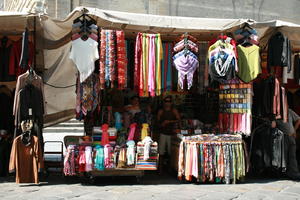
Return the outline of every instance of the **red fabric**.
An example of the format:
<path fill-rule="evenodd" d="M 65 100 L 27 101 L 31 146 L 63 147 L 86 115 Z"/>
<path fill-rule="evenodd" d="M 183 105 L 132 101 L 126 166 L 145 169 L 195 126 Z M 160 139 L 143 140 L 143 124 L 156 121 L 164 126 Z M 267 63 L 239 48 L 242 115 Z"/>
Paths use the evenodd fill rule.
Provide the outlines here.
<path fill-rule="evenodd" d="M 9 75 L 16 75 L 16 78 L 20 75 L 26 72 L 32 64 L 33 63 L 34 51 L 34 46 L 32 42 L 29 42 L 29 60 L 28 65 L 30 65 L 26 68 L 21 68 L 19 64 L 20 62 L 22 50 L 22 39 L 12 43 L 12 45 L 11 54 L 9 62 Z"/>
<path fill-rule="evenodd" d="M 135 134 L 135 132 L 137 125 L 137 123 L 134 123 L 130 125 L 130 129 L 128 137 L 128 139 L 126 140 L 131 141 L 129 140 L 134 140 L 135 136 L 134 138 Z"/>
<path fill-rule="evenodd" d="M 108 124 L 103 124 L 102 127 L 102 136 L 101 145 L 104 146 L 107 144 L 109 144 L 109 139 L 108 128 L 109 128 Z"/>
<path fill-rule="evenodd" d="M 99 72 L 100 88 L 101 89 L 105 89 L 105 64 L 106 48 L 106 35 L 105 30 L 101 30 L 100 44 L 100 48 L 99 52 L 100 52 Z"/>
<path fill-rule="evenodd" d="M 127 76 L 126 78 L 127 64 L 126 50 L 125 43 L 125 38 L 124 31 L 116 31 L 117 43 L 117 61 L 118 79 L 118 88 L 120 89 L 124 89 L 126 84 Z"/>
<path fill-rule="evenodd" d="M 135 55 L 134 72 L 134 89 L 138 94 L 140 86 L 140 81 L 143 82 L 140 80 L 140 76 L 141 70 L 140 72 L 142 61 L 142 42 L 142 33 L 138 33 L 137 38 L 136 36 L 135 51 Z"/>
<path fill-rule="evenodd" d="M 78 160 L 77 160 L 79 168 L 78 169 L 79 172 L 85 172 L 85 163 L 86 165 L 85 160 L 86 160 L 85 155 L 85 148 L 84 146 L 80 146 L 79 149 L 79 153 Z"/>

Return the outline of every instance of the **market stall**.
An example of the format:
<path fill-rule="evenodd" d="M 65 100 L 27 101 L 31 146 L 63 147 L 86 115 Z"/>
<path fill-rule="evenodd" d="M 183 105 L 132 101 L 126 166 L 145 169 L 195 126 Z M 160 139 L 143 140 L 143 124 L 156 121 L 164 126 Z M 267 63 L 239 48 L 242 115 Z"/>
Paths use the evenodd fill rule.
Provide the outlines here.
<path fill-rule="evenodd" d="M 260 124 L 252 123 L 254 119 L 286 120 L 287 107 L 285 102 L 287 97 L 283 83 L 290 77 L 292 68 L 298 78 L 297 68 L 291 66 L 290 58 L 284 57 L 282 63 L 275 55 L 297 53 L 299 25 L 276 21 L 260 23 L 251 20 L 190 18 L 182 17 L 148 15 L 108 11 L 91 8 L 77 8 L 63 21 L 54 20 L 46 16 L 39 16 L 43 39 L 42 47 L 44 55 L 43 79 L 45 95 L 45 109 L 47 113 L 44 126 L 48 126 L 73 117 L 84 122 L 84 137 L 66 137 L 65 142 L 67 151 L 64 161 L 64 175 L 69 176 L 83 175 L 102 176 L 120 175 L 129 176 L 142 176 L 145 170 L 157 170 L 160 161 L 160 168 L 167 164 L 167 168 L 173 168 L 178 174 L 179 179 L 188 181 L 234 183 L 243 179 L 249 169 L 249 160 L 255 163 L 256 150 L 262 148 L 257 139 L 251 139 L 251 143 L 244 143 L 253 135 L 252 130 Z M 282 52 L 277 52 L 274 46 L 278 45 L 277 35 L 285 39 Z M 278 164 L 277 157 L 269 162 L 277 167 L 284 168 L 284 163 Z M 268 148 L 273 148 L 274 142 L 270 136 Z M 263 95 L 268 91 L 267 102 Z M 262 102 L 264 107 L 259 107 Z M 279 147 L 281 143 L 277 141 Z"/>

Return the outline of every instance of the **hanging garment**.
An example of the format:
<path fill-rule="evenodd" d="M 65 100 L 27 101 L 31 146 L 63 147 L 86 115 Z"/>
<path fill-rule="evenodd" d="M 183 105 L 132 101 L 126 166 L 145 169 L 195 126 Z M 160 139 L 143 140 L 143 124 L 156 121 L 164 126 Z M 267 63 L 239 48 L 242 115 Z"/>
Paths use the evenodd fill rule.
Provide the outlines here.
<path fill-rule="evenodd" d="M 5 36 L 0 40 L 0 81 L 2 82 L 11 81 L 15 81 L 16 78 L 14 74 L 12 75 L 10 75 L 10 71 L 9 67 L 10 63 L 10 59 L 12 59 L 12 50 L 13 44 L 12 46 L 12 41 L 10 40 Z"/>
<path fill-rule="evenodd" d="M 80 38 L 79 39 L 72 41 L 72 46 L 70 54 L 70 59 L 72 59 L 80 73 L 80 82 L 82 82 L 85 80 L 93 73 L 94 69 L 94 64 L 97 59 L 99 59 L 98 46 L 98 42 L 94 41 L 93 39 L 89 38 L 85 41 Z"/>
<path fill-rule="evenodd" d="M 24 88 L 20 90 L 18 96 L 18 100 L 20 105 L 18 108 L 18 113 L 16 119 L 19 125 L 21 121 L 32 119 L 35 120 L 43 121 L 44 111 L 43 103 L 44 101 L 42 91 L 31 84 L 27 84 Z"/>
<path fill-rule="evenodd" d="M 111 30 L 107 30 L 107 45 L 106 43 L 107 48 L 106 63 L 108 66 L 107 65 L 109 76 L 108 75 L 109 79 L 110 80 L 106 80 L 108 85 L 109 82 L 112 89 L 113 87 L 114 89 L 114 82 L 116 79 L 115 58 L 116 54 L 115 49 L 115 31 Z"/>
<path fill-rule="evenodd" d="M 11 151 L 9 169 L 10 172 L 16 172 L 16 183 L 39 183 L 39 179 L 38 174 L 44 167 L 44 163 L 42 151 L 39 142 L 38 138 L 35 136 L 29 136 L 31 137 L 31 141 L 29 145 L 27 146 L 23 143 L 22 138 L 22 134 L 14 139 Z"/>
<path fill-rule="evenodd" d="M 137 123 L 134 123 L 130 125 L 130 128 L 127 140 L 130 141 L 130 140 L 134 140 L 136 128 L 137 127 Z"/>
<path fill-rule="evenodd" d="M 139 93 L 142 87 L 141 85 L 143 81 L 142 80 L 142 74 L 144 61 L 143 60 L 143 49 L 144 51 L 143 44 L 144 39 L 143 41 L 142 33 L 138 33 L 136 38 L 135 49 L 135 54 L 134 71 L 134 87 L 136 92 Z"/>
<path fill-rule="evenodd" d="M 163 50 L 162 43 L 161 39 L 160 34 L 157 34 L 155 38 L 156 50 L 156 70 L 155 68 L 156 75 L 155 73 L 156 81 L 156 96 L 157 96 L 161 95 L 162 89 L 162 80 L 161 71 L 162 65 L 161 65 L 163 57 Z"/>
<path fill-rule="evenodd" d="M 85 172 L 86 168 L 85 167 L 86 162 L 85 151 L 85 146 L 79 146 L 79 150 L 78 163 L 79 167 L 78 171 L 81 172 Z"/>
<path fill-rule="evenodd" d="M 131 140 L 126 143 L 127 147 L 127 153 L 126 151 L 127 159 L 127 165 L 130 166 L 135 164 L 135 142 L 132 140 Z"/>
<path fill-rule="evenodd" d="M 193 77 L 194 73 L 199 66 L 198 58 L 191 52 L 189 51 L 185 52 L 183 51 L 174 55 L 173 60 L 175 66 L 178 71 L 178 79 L 180 88 L 182 89 L 184 88 L 184 84 L 185 76 L 187 76 L 188 88 L 189 89 L 191 88 L 193 81 Z"/>
<path fill-rule="evenodd" d="M 127 69 L 127 60 L 125 42 L 125 38 L 124 31 L 116 31 L 116 39 L 117 43 L 116 46 L 117 61 L 116 59 L 117 66 L 118 84 L 118 89 L 125 89 L 126 84 L 127 80 L 127 73 L 126 75 Z"/>
<path fill-rule="evenodd" d="M 119 131 L 122 127 L 122 121 L 121 117 L 122 117 L 120 113 L 119 112 L 115 112 L 114 116 L 115 120 L 115 128 Z"/>
<path fill-rule="evenodd" d="M 114 164 L 113 151 L 113 147 L 112 147 L 108 144 L 107 143 L 104 147 L 104 162 L 105 168 L 115 168 Z"/>
<path fill-rule="evenodd" d="M 160 63 L 162 59 L 162 45 L 161 40 L 159 34 L 154 34 L 138 33 L 136 40 L 135 55 L 135 63 L 134 76 L 136 79 L 134 85 L 137 90 L 138 95 L 144 97 L 149 97 L 149 92 L 152 97 L 160 93 L 160 84 L 157 83 L 161 81 L 159 76 L 160 72 Z"/>
<path fill-rule="evenodd" d="M 104 150 L 103 146 L 99 145 L 96 145 L 95 150 L 96 148 L 96 155 L 94 161 L 95 164 L 94 165 L 95 168 L 102 171 L 105 169 L 104 158 Z"/>
<path fill-rule="evenodd" d="M 116 167 L 121 168 L 126 167 L 126 148 L 121 148 L 120 151 L 118 159 L 118 166 Z"/>
<path fill-rule="evenodd" d="M 20 106 L 20 102 L 19 95 L 20 91 L 25 88 L 29 81 L 35 88 L 37 88 L 41 91 L 43 98 L 43 100 L 45 100 L 44 89 L 43 81 L 41 77 L 39 76 L 38 76 L 34 71 L 32 75 L 31 75 L 28 70 L 27 72 L 19 76 L 17 81 L 14 99 L 13 114 L 15 117 L 15 125 L 19 124 L 18 123 L 17 118 L 18 120 L 18 111 Z M 45 101 L 39 103 L 42 105 L 43 105 L 44 114 L 47 114 L 46 111 Z"/>
<path fill-rule="evenodd" d="M 224 81 L 233 79 L 235 76 L 235 71 L 238 71 L 237 61 L 235 52 L 234 51 L 234 47 L 229 43 L 222 40 L 219 40 L 210 46 L 208 50 L 209 68 L 209 73 L 212 79 L 222 83 Z"/>
<path fill-rule="evenodd" d="M 280 32 L 276 32 L 269 40 L 268 45 L 268 68 L 270 72 L 270 67 L 279 66 L 288 68 L 288 72 L 290 72 L 291 68 L 291 51 L 292 53 L 291 47 L 290 40 Z"/>
<path fill-rule="evenodd" d="M 144 153 L 143 151 L 144 156 L 144 160 L 148 160 L 150 156 L 150 153 L 151 145 L 153 142 L 151 138 L 152 137 L 146 136 L 142 141 L 142 142 L 144 145 Z"/>
<path fill-rule="evenodd" d="M 29 42 L 27 51 L 29 51 L 28 64 L 27 66 L 22 66 L 21 68 L 20 62 L 21 64 L 20 60 L 23 49 L 22 48 L 22 40 L 24 39 L 20 39 L 20 40 L 13 42 L 11 52 L 9 63 L 9 74 L 12 75 L 16 75 L 16 77 L 26 72 L 32 64 L 34 56 L 34 46 L 32 42 Z"/>
<path fill-rule="evenodd" d="M 148 79 L 148 89 L 151 97 L 154 97 L 155 95 L 155 79 L 156 71 L 155 73 L 156 65 L 156 46 L 155 41 L 156 35 L 154 34 L 152 35 L 148 35 L 149 39 L 149 48 L 148 63 L 149 61 L 148 68 L 148 73 L 147 71 Z"/>
<path fill-rule="evenodd" d="M 166 91 L 171 91 L 173 87 L 172 85 L 173 81 L 173 79 L 176 77 L 172 78 L 172 69 L 173 65 L 172 58 L 172 52 L 173 44 L 168 43 L 167 46 L 168 44 L 168 55 L 167 66 L 164 66 L 168 68 L 165 71 Z"/>
<path fill-rule="evenodd" d="M 142 140 L 144 140 L 145 137 L 149 135 L 148 134 L 149 124 L 143 123 L 145 124 L 142 124 L 141 139 Z"/>
<path fill-rule="evenodd" d="M 109 139 L 108 128 L 109 128 L 108 124 L 103 124 L 101 128 L 102 132 L 102 136 L 101 145 L 104 146 L 108 144 L 109 144 Z"/>
<path fill-rule="evenodd" d="M 90 146 L 86 146 L 85 149 L 85 156 L 86 162 L 85 167 L 85 171 L 88 172 L 92 171 L 93 167 L 93 163 L 92 156 L 93 158 L 92 151 L 92 147 Z"/>
<path fill-rule="evenodd" d="M 237 48 L 238 53 L 239 57 L 238 64 L 238 73 L 237 73 L 240 79 L 247 83 L 253 80 L 261 73 L 260 58 L 259 47 L 255 45 L 253 45 L 249 47 L 243 47 L 242 45 L 238 45 Z"/>
<path fill-rule="evenodd" d="M 86 115 L 89 113 L 87 112 L 92 112 L 96 109 L 100 102 L 99 95 L 99 80 L 96 74 L 94 73 L 92 73 L 85 81 L 80 84 L 80 87 L 82 87 L 82 94 L 80 98 L 81 102 L 81 110 L 84 115 Z"/>
<path fill-rule="evenodd" d="M 277 78 L 275 78 L 274 81 L 274 88 L 273 105 L 273 113 L 276 119 L 280 119 L 281 118 L 280 103 L 280 97 L 281 99 L 280 90 L 280 84 Z"/>
<path fill-rule="evenodd" d="M 68 145 L 66 155 L 64 158 L 64 175 L 67 176 L 74 176 L 76 175 L 75 166 L 75 146 L 73 145 Z"/>
<path fill-rule="evenodd" d="M 223 82 L 235 78 L 236 65 L 236 61 L 232 50 L 228 49 L 216 48 L 212 53 L 209 62 L 209 73 L 212 79 L 222 83 Z"/>
<path fill-rule="evenodd" d="M 103 28 L 101 31 L 100 46 L 100 56 L 99 69 L 99 73 L 100 89 L 104 89 L 105 87 L 105 78 L 106 70 L 105 66 L 106 62 L 106 32 Z"/>

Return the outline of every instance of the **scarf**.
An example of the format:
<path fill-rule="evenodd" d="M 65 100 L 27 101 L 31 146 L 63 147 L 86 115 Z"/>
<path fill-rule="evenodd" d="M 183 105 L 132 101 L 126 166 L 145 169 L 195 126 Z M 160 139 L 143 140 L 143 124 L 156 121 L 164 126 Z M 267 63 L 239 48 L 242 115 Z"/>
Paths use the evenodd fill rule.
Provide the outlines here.
<path fill-rule="evenodd" d="M 193 75 L 196 70 L 199 66 L 199 63 L 197 58 L 192 52 L 188 51 L 186 53 L 182 51 L 182 52 L 176 54 L 173 58 L 174 62 L 173 60 L 175 66 L 178 71 L 178 80 L 180 88 L 183 89 L 185 76 L 187 76 L 188 88 L 189 89 L 191 88 L 193 81 Z"/>

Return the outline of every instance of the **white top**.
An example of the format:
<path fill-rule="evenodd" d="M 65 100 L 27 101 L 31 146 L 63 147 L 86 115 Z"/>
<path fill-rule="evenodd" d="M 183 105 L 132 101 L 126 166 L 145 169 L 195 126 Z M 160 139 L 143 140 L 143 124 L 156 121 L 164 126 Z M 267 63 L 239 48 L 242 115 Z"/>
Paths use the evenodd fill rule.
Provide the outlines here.
<path fill-rule="evenodd" d="M 94 69 L 94 63 L 98 58 L 99 60 L 98 46 L 98 42 L 90 38 L 89 38 L 85 41 L 80 38 L 76 39 L 77 40 L 72 41 L 72 46 L 69 59 L 72 59 L 80 73 L 80 82 L 82 82 L 85 80 L 93 73 Z"/>

